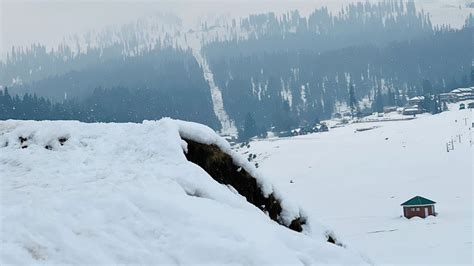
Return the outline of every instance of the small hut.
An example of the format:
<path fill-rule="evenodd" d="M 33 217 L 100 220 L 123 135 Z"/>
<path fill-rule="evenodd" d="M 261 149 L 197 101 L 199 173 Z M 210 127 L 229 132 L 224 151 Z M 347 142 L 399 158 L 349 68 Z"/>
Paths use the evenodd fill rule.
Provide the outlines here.
<path fill-rule="evenodd" d="M 437 203 L 433 201 L 420 196 L 416 196 L 411 199 L 401 204 L 403 208 L 404 217 L 409 218 L 416 216 L 423 218 L 425 218 L 431 215 L 435 216 L 436 215 L 434 205 Z"/>

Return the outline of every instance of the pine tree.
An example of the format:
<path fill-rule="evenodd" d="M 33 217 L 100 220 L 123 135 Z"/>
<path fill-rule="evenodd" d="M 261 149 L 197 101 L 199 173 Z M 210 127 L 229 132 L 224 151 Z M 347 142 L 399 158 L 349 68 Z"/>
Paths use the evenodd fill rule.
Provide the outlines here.
<path fill-rule="evenodd" d="M 396 96 L 396 94 L 393 89 L 389 89 L 387 95 L 387 105 L 390 106 L 395 106 L 397 101 Z"/>
<path fill-rule="evenodd" d="M 445 112 L 443 111 L 448 111 L 449 110 L 446 102 L 443 102 L 442 107 L 442 111 Z"/>
<path fill-rule="evenodd" d="M 426 95 L 431 95 L 433 92 L 432 85 L 430 81 L 426 79 L 424 81 L 423 79 L 423 84 L 422 86 L 423 90 L 423 94 Z"/>
<path fill-rule="evenodd" d="M 357 111 L 357 101 L 355 95 L 355 91 L 354 86 L 352 83 L 349 90 L 349 106 L 351 110 L 351 114 L 353 118 L 354 117 Z"/>
<path fill-rule="evenodd" d="M 373 111 L 381 113 L 382 111 L 383 113 L 383 106 L 384 108 L 383 99 L 382 93 L 380 88 L 377 88 L 376 92 L 375 90 L 374 100 L 372 104 L 372 107 Z"/>
<path fill-rule="evenodd" d="M 258 132 L 255 120 L 253 117 L 254 116 L 250 113 L 247 113 L 244 123 L 244 126 L 243 131 L 241 135 L 241 139 L 243 140 L 247 140 L 257 135 L 259 133 Z"/>
<path fill-rule="evenodd" d="M 8 89 L 9 88 L 5 87 L 3 93 L 2 101 L 1 102 L 0 111 L 2 112 L 0 115 L 0 119 L 11 119 L 15 117 L 12 117 L 13 113 L 13 100 L 9 93 Z"/>
<path fill-rule="evenodd" d="M 437 114 L 442 112 L 443 111 L 442 109 L 441 102 L 439 98 L 439 95 L 435 95 L 437 96 L 434 96 L 433 103 L 433 108 L 431 113 L 433 114 Z"/>

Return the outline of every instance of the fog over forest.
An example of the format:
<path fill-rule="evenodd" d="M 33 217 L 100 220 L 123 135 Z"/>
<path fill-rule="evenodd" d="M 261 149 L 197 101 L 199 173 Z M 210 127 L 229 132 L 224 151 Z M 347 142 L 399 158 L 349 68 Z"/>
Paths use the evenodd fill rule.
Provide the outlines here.
<path fill-rule="evenodd" d="M 329 118 L 343 106 L 350 106 L 358 116 L 382 111 L 385 106 L 405 106 L 410 96 L 437 95 L 458 88 L 472 85 L 472 6 L 465 0 L 449 5 L 434 1 L 429 4 L 403 0 L 359 1 L 303 1 L 296 4 L 263 1 L 250 5 L 246 1 L 221 3 L 192 1 L 164 2 L 75 2 L 57 2 L 19 3 L 8 1 L 2 4 L 2 40 L 4 57 L 0 64 L 0 84 L 4 87 L 1 118 L 38 119 L 75 119 L 88 122 L 139 122 L 145 119 L 157 119 L 167 116 L 204 123 L 218 130 L 232 127 L 241 130 L 250 113 L 260 133 L 270 129 L 287 130 Z M 447 13 L 441 18 L 430 14 L 429 9 L 436 13 L 441 9 Z M 426 110 L 439 110 L 427 103 Z M 448 16 L 453 9 L 457 16 Z M 218 12 L 220 6 L 226 7 Z"/>
<path fill-rule="evenodd" d="M 472 253 L 474 137 L 474 0 L 47 0 L 0 0 L 0 265 L 374 265 L 474 265 Z"/>

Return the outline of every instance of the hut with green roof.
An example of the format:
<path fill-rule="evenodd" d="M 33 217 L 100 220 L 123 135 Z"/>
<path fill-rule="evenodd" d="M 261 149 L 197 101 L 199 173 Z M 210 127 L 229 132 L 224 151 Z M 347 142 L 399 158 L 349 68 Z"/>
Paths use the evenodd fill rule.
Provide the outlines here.
<path fill-rule="evenodd" d="M 403 208 L 404 217 L 409 218 L 411 218 L 415 216 L 423 218 L 425 218 L 431 215 L 435 216 L 436 214 L 434 206 L 437 203 L 433 201 L 420 196 L 416 196 L 401 204 Z"/>

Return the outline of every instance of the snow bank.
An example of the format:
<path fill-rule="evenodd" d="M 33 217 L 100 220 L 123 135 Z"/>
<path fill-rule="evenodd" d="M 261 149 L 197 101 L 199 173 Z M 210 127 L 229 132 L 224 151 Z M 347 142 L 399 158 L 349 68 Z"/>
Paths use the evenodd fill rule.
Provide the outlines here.
<path fill-rule="evenodd" d="M 180 264 L 201 263 L 265 264 L 364 263 L 360 256 L 352 251 L 327 243 L 324 235 L 325 229 L 312 221 L 305 229 L 305 233 L 297 233 L 272 221 L 262 212 L 226 186 L 217 183 L 201 168 L 187 160 L 183 152 L 186 148 L 183 138 L 207 144 L 215 144 L 255 177 L 265 193 L 278 195 L 288 220 L 303 213 L 279 192 L 244 159 L 230 150 L 229 144 L 219 137 L 209 128 L 192 123 L 167 119 L 156 121 L 146 121 L 142 124 L 88 124 L 71 121 L 0 121 L 1 239 L 0 264 L 61 263 L 97 264 L 114 263 L 129 263 L 152 264 L 163 263 Z"/>
<path fill-rule="evenodd" d="M 281 218 L 284 225 L 289 226 L 292 221 L 300 217 L 307 219 L 301 210 L 285 197 L 266 179 L 260 174 L 254 166 L 246 159 L 232 150 L 230 145 L 227 141 L 216 134 L 211 128 L 195 123 L 175 120 L 173 122 L 177 124 L 179 133 L 182 138 L 192 140 L 204 144 L 211 145 L 215 145 L 219 147 L 221 151 L 231 156 L 235 164 L 243 169 L 256 179 L 265 197 L 269 197 L 272 193 L 278 201 L 279 200 L 282 206 Z"/>

